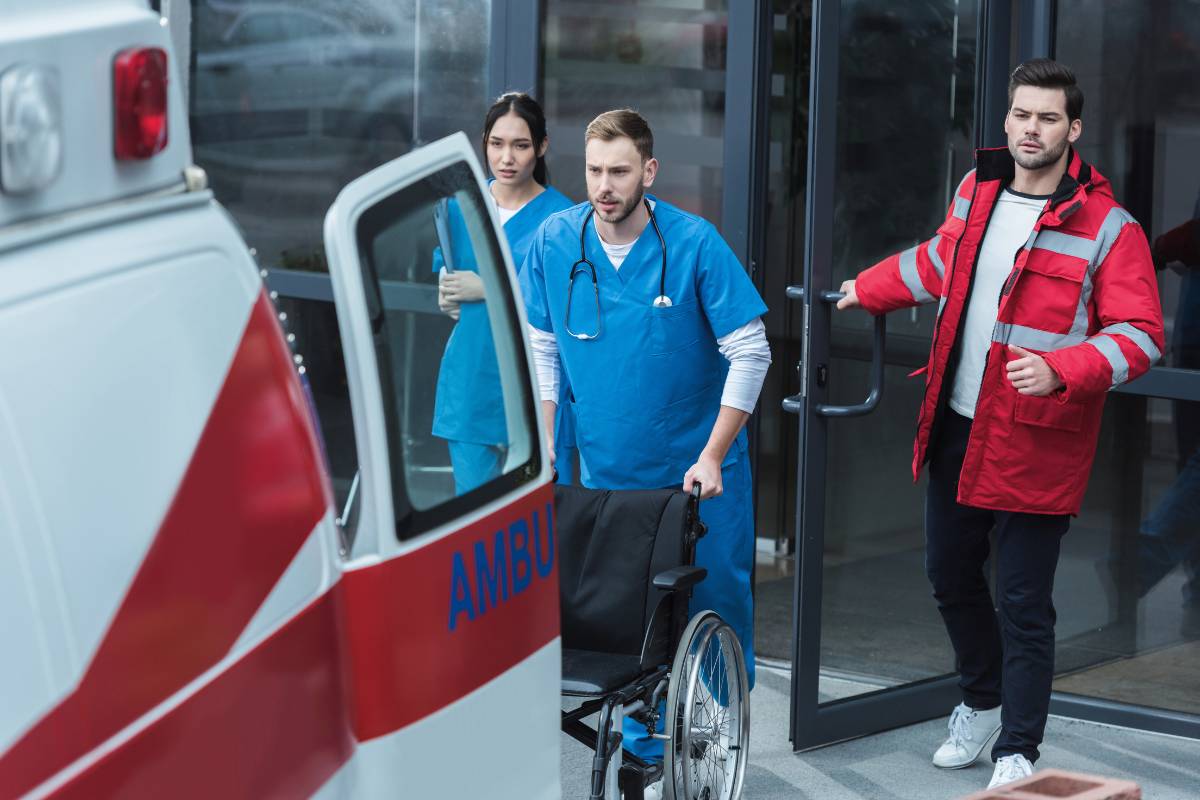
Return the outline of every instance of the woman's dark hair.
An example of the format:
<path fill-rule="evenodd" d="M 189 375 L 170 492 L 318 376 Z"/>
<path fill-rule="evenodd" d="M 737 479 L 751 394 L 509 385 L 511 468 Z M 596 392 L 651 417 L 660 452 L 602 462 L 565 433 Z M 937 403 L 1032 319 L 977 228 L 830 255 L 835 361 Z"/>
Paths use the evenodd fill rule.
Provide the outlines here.
<path fill-rule="evenodd" d="M 489 136 L 496 122 L 502 117 L 511 112 L 523 119 L 529 128 L 535 152 L 539 150 L 547 139 L 547 134 L 545 116 L 542 108 L 536 100 L 525 92 L 507 92 L 499 97 L 489 109 L 486 115 L 482 135 L 482 144 L 486 155 Z M 533 179 L 543 186 L 548 185 L 548 169 L 543 156 L 538 155 L 533 174 Z"/>
<path fill-rule="evenodd" d="M 1028 86 L 1064 90 L 1068 122 L 1081 118 L 1084 100 L 1082 91 L 1077 84 L 1073 71 L 1065 65 L 1047 58 L 1038 58 L 1024 62 L 1016 67 L 1011 74 L 1008 89 L 1009 108 L 1011 109 L 1016 88 L 1020 86 Z"/>

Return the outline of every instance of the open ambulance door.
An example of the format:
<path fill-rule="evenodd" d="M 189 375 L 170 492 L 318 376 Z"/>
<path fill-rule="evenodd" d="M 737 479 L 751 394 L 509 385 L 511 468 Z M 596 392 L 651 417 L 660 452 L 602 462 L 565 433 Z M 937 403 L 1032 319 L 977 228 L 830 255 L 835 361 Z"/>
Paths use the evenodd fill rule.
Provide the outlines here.
<path fill-rule="evenodd" d="M 376 169 L 345 187 L 326 216 L 324 232 L 351 402 L 359 470 L 339 516 L 346 558 L 342 586 L 350 697 L 358 750 L 345 775 L 364 796 L 540 798 L 559 797 L 559 617 L 551 481 L 524 332 L 524 313 L 508 248 L 468 138 L 460 132 Z M 438 307 L 438 281 L 450 253 L 453 270 L 473 283 L 478 299 L 447 310 Z"/>

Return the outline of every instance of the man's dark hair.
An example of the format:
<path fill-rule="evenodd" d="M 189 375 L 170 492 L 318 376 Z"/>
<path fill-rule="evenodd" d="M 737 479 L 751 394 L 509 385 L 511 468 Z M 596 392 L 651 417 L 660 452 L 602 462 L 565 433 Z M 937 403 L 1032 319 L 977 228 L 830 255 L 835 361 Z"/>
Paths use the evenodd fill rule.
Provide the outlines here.
<path fill-rule="evenodd" d="M 1011 110 L 1015 90 L 1020 86 L 1031 86 L 1041 88 L 1064 90 L 1068 122 L 1081 118 L 1084 99 L 1082 91 L 1078 86 L 1073 71 L 1067 66 L 1048 58 L 1038 58 L 1026 61 L 1017 66 L 1011 74 L 1008 89 L 1008 105 Z"/>

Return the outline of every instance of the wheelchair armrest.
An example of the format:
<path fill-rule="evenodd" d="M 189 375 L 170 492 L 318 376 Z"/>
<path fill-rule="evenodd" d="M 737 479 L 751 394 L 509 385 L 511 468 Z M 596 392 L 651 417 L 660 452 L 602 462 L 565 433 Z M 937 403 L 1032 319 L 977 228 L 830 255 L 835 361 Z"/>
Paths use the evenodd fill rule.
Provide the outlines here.
<path fill-rule="evenodd" d="M 707 570 L 703 568 L 694 566 L 679 566 L 657 574 L 653 580 L 653 585 L 660 590 L 669 591 L 677 591 L 691 588 L 706 578 Z"/>

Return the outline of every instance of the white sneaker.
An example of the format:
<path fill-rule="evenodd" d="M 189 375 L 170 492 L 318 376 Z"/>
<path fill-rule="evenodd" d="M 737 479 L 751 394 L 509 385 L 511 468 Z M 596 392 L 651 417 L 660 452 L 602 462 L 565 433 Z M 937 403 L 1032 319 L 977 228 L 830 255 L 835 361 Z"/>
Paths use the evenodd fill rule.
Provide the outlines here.
<path fill-rule="evenodd" d="M 1025 756 L 1018 754 L 1003 756 L 998 759 L 992 778 L 987 788 L 990 789 L 1020 780 L 1031 775 L 1033 771 L 1033 766 Z"/>
<path fill-rule="evenodd" d="M 1001 729 L 1001 707 L 977 712 L 964 704 L 959 704 L 953 711 L 948 723 L 949 737 L 936 751 L 932 759 L 934 766 L 945 769 L 957 769 L 966 767 L 974 763 L 990 739 Z"/>
<path fill-rule="evenodd" d="M 661 779 L 645 787 L 643 796 L 644 800 L 662 800 L 663 796 L 663 780 Z"/>

